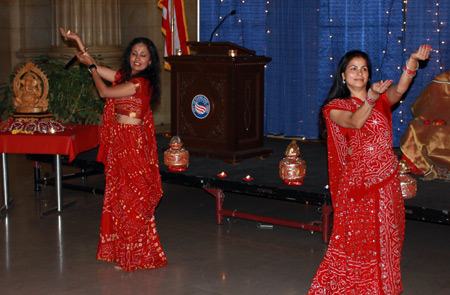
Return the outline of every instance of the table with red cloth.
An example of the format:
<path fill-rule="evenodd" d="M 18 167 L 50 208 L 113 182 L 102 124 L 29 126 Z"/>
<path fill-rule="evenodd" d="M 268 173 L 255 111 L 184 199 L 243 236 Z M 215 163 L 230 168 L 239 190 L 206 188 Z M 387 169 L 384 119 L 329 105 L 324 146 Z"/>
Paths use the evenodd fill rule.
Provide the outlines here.
<path fill-rule="evenodd" d="M 4 204 L 1 211 L 8 209 L 8 204 L 12 202 L 12 199 L 9 199 L 8 187 L 7 156 L 8 153 L 34 154 L 50 154 L 55 155 L 55 171 L 57 202 L 58 202 L 57 211 L 61 211 L 62 207 L 61 182 L 61 155 L 68 155 L 70 163 L 79 153 L 92 149 L 99 145 L 100 139 L 100 126 L 96 125 L 64 125 L 64 130 L 56 133 L 45 133 L 35 132 L 32 134 L 18 133 L 14 134 L 8 131 L 4 132 L 0 132 L 0 153 L 2 154 L 3 188 Z"/>

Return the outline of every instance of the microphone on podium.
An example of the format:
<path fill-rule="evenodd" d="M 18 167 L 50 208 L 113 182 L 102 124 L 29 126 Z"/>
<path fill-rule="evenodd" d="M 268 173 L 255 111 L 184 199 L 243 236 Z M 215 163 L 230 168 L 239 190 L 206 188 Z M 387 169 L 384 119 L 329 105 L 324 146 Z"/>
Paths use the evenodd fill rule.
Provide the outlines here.
<path fill-rule="evenodd" d="M 223 18 L 216 27 L 211 34 L 209 41 L 210 42 L 211 42 L 214 34 L 217 30 L 228 17 L 235 14 L 236 12 L 236 10 L 233 10 L 224 17 Z"/>

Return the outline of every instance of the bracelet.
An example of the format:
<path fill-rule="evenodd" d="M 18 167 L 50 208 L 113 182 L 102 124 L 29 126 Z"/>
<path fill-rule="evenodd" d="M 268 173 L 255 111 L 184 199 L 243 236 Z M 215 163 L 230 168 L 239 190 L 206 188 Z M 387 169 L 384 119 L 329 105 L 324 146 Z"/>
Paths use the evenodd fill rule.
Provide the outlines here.
<path fill-rule="evenodd" d="M 365 105 L 369 107 L 369 108 L 373 108 L 375 106 L 376 102 L 377 101 L 373 101 L 373 99 L 371 99 L 369 95 L 364 99 L 364 101 Z M 374 102 L 371 104 L 367 101 L 370 100 Z"/>
<path fill-rule="evenodd" d="M 371 105 L 375 105 L 376 104 L 376 100 L 373 100 L 368 94 L 365 100 Z"/>
<path fill-rule="evenodd" d="M 417 65 L 416 69 L 412 69 L 408 67 L 408 65 L 409 57 L 405 63 L 405 66 L 403 72 L 406 76 L 410 78 L 414 78 L 416 75 L 417 71 L 419 67 L 419 63 L 417 63 Z"/>
<path fill-rule="evenodd" d="M 415 76 L 417 71 L 415 70 L 413 70 L 409 69 L 405 64 L 405 67 L 403 71 L 406 75 L 410 77 L 414 77 Z"/>
<path fill-rule="evenodd" d="M 417 68 L 415 69 L 414 70 L 409 68 L 407 64 L 409 60 L 409 57 L 405 63 L 405 69 L 406 69 L 413 72 L 417 71 L 419 68 L 419 64 L 417 61 Z"/>
<path fill-rule="evenodd" d="M 404 74 L 410 78 L 414 78 L 415 77 L 417 72 L 415 71 L 411 71 L 406 68 L 406 65 L 404 71 L 403 69 L 403 74 Z"/>
<path fill-rule="evenodd" d="M 83 50 L 79 51 L 79 54 L 83 54 L 87 52 L 88 50 L 88 49 L 86 46 Z"/>
<path fill-rule="evenodd" d="M 371 86 L 367 92 L 367 96 L 366 98 L 368 102 L 368 103 L 373 104 L 375 104 L 379 98 L 379 93 L 377 99 L 373 99 L 370 95 L 369 92 L 370 94 Z M 374 92 L 373 89 L 372 92 Z"/>

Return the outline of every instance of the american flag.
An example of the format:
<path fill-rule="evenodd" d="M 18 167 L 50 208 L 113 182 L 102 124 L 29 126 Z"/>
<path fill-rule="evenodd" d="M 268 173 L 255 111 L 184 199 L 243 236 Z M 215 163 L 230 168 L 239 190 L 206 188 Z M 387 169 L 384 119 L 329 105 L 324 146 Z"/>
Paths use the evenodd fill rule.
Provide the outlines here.
<path fill-rule="evenodd" d="M 195 103 L 195 106 L 194 107 L 197 113 L 202 115 L 206 112 L 207 108 L 206 106 L 198 104 L 199 103 Z"/>
<path fill-rule="evenodd" d="M 186 23 L 185 16 L 184 4 L 183 0 L 158 0 L 158 7 L 162 9 L 162 27 L 161 29 L 166 38 L 165 43 L 164 57 L 174 55 L 176 50 L 178 49 L 182 50 L 183 54 L 189 54 L 189 49 L 186 43 L 188 40 L 188 36 Z M 169 65 L 165 63 L 165 68 L 170 69 Z"/>

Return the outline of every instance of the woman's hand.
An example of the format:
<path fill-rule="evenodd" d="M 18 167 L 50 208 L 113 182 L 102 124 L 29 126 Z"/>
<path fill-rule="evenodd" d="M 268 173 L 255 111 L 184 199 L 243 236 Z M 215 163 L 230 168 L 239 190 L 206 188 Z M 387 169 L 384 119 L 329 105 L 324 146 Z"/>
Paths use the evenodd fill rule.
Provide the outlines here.
<path fill-rule="evenodd" d="M 384 83 L 382 79 L 381 81 L 372 84 L 372 85 L 368 92 L 368 94 L 372 99 L 376 100 L 378 99 L 380 94 L 384 93 L 390 87 L 393 82 L 393 80 L 385 80 Z M 370 90 L 371 92 L 377 97 L 372 97 L 370 94 Z"/>
<path fill-rule="evenodd" d="M 420 46 L 418 50 L 412 53 L 409 58 L 406 62 L 403 72 L 399 80 L 398 84 L 391 86 L 387 92 L 388 101 L 389 101 L 391 105 L 398 103 L 403 96 L 407 91 L 411 84 L 414 78 L 419 67 L 419 60 L 428 60 L 432 49 L 430 45 L 424 44 Z"/>
<path fill-rule="evenodd" d="M 85 52 L 81 52 L 75 51 L 75 54 L 80 62 L 85 65 L 88 66 L 93 65 L 91 64 L 96 64 L 96 63 L 92 56 L 87 51 Z"/>
<path fill-rule="evenodd" d="M 419 47 L 419 49 L 411 54 L 410 59 L 417 61 L 420 60 L 424 60 L 429 59 L 429 56 L 432 49 L 430 45 L 428 45 L 424 44 Z"/>
<path fill-rule="evenodd" d="M 80 51 L 83 52 L 87 52 L 87 49 L 82 40 L 80 36 L 75 32 L 71 32 L 69 29 L 67 32 L 62 28 L 60 28 L 61 35 L 67 40 L 72 40 L 76 42 Z"/>
<path fill-rule="evenodd" d="M 80 51 L 76 51 L 75 54 L 80 62 L 88 66 L 92 64 L 96 64 L 95 60 L 94 59 L 89 52 L 85 46 L 80 36 L 76 33 L 69 30 L 67 32 L 62 28 L 60 28 L 61 35 L 65 37 L 66 40 L 71 40 L 76 41 Z"/>
<path fill-rule="evenodd" d="M 67 39 L 77 41 L 81 41 L 81 37 L 76 33 L 69 30 L 67 32 L 62 28 L 60 26 L 60 31 L 62 36 L 63 36 Z"/>

